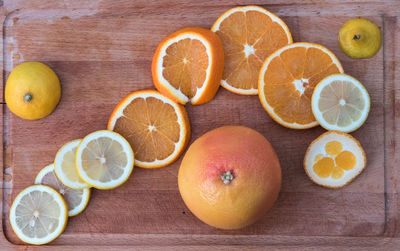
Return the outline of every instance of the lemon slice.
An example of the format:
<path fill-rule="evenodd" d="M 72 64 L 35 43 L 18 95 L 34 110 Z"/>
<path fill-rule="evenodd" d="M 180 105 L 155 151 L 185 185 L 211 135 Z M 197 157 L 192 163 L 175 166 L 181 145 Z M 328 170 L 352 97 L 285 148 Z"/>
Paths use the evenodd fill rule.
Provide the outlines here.
<path fill-rule="evenodd" d="M 110 189 L 121 185 L 129 178 L 134 166 L 134 154 L 128 141 L 119 134 L 112 131 L 104 130 L 100 130 L 87 135 L 80 143 L 76 153 L 76 164 L 79 175 L 85 182 L 98 189 Z"/>
<path fill-rule="evenodd" d="M 366 156 L 362 147 L 358 141 L 349 134 L 337 131 L 328 131 L 320 136 L 311 143 L 307 150 L 304 160 L 304 164 L 305 172 L 314 183 L 329 188 L 339 188 L 348 184 L 360 174 L 366 168 Z"/>
<path fill-rule="evenodd" d="M 316 86 L 312 96 L 312 110 L 315 117 L 321 126 L 328 130 L 335 130 L 345 132 L 351 132 L 357 130 L 365 121 L 367 119 L 370 108 L 370 98 L 368 93 L 364 86 L 356 79 L 348 75 L 342 74 L 334 74 L 325 78 Z"/>
<path fill-rule="evenodd" d="M 90 188 L 78 189 L 73 189 L 66 186 L 59 180 L 55 173 L 53 164 L 50 164 L 41 170 L 38 174 L 35 180 L 35 184 L 40 184 L 49 186 L 53 188 L 59 192 L 63 197 L 67 204 L 68 208 L 68 216 L 75 216 L 84 211 L 84 210 L 88 204 L 90 197 Z"/>
<path fill-rule="evenodd" d="M 48 243 L 57 238 L 63 231 L 67 223 L 68 213 L 67 206 L 62 196 L 56 190 L 44 185 L 33 185 L 25 189 L 17 195 L 10 209 L 10 223 L 16 235 L 23 241 L 30 244 L 40 245 Z"/>
<path fill-rule="evenodd" d="M 77 147 L 82 140 L 78 139 L 69 142 L 64 145 L 57 153 L 55 158 L 54 165 L 55 172 L 60 181 L 65 185 L 73 189 L 80 189 L 89 188 L 91 187 L 80 178 L 75 166 L 75 158 Z"/>

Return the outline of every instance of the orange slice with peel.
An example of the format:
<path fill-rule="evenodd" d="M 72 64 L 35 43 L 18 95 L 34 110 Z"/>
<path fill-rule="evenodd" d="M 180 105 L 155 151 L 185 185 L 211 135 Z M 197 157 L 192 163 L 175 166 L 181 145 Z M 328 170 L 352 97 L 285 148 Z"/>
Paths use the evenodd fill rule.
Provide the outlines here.
<path fill-rule="evenodd" d="M 211 29 L 214 32 L 220 37 L 223 43 L 225 56 L 225 66 L 221 85 L 228 90 L 238 94 L 249 95 L 255 95 L 259 92 L 257 86 L 259 71 L 265 59 L 276 50 L 284 46 L 293 42 L 290 32 L 287 26 L 279 17 L 263 8 L 256 6 L 245 6 L 233 8 L 227 11 L 218 18 Z"/>
<path fill-rule="evenodd" d="M 179 103 L 184 104 L 190 101 L 192 104 L 197 105 L 205 103 L 211 100 L 215 95 L 220 85 L 224 62 L 224 57 L 222 43 L 219 37 L 209 30 L 198 27 L 187 27 L 179 30 L 171 34 L 160 43 L 154 55 L 152 63 L 152 76 L 155 87 L 164 95 Z"/>
<path fill-rule="evenodd" d="M 311 108 L 311 99 L 314 88 L 323 78 L 335 73 L 343 73 L 343 69 L 340 62 L 333 53 L 324 46 L 312 43 L 294 43 L 279 49 L 267 58 L 261 69 L 258 81 L 259 91 L 259 98 L 264 108 L 275 121 L 286 127 L 296 129 L 307 129 L 318 125 Z"/>
<path fill-rule="evenodd" d="M 364 151 L 359 142 L 349 134 L 337 131 L 328 131 L 320 136 L 311 143 L 307 150 L 304 160 L 304 168 L 306 173 L 313 182 L 321 186 L 329 188 L 340 188 L 348 184 L 358 176 L 366 167 L 366 156 Z"/>
<path fill-rule="evenodd" d="M 120 101 L 114 110 L 109 120 L 108 129 L 117 132 L 126 138 L 131 145 L 135 155 L 135 165 L 145 168 L 158 168 L 166 166 L 172 163 L 179 157 L 186 147 L 190 138 L 190 123 L 185 108 L 154 90 L 143 90 L 133 92 Z"/>

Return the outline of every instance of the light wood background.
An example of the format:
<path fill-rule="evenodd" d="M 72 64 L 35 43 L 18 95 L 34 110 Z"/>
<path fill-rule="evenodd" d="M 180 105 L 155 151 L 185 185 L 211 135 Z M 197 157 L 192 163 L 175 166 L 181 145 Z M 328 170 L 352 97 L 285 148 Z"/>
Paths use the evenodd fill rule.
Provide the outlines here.
<path fill-rule="evenodd" d="M 201 250 L 217 247 L 229 250 L 242 249 L 233 245 L 245 245 L 252 249 L 266 246 L 286 250 L 290 249 L 351 247 L 365 250 L 378 248 L 397 249 L 400 243 L 399 205 L 399 168 L 398 135 L 399 86 L 400 2 L 395 0 L 379 1 L 313 0 L 241 1 L 157 1 L 103 0 L 81 1 L 76 0 L 54 1 L 2 0 L 0 12 L 3 23 L 2 62 L 3 72 L 1 90 L 11 69 L 22 61 L 43 61 L 54 69 L 62 82 L 62 96 L 60 104 L 51 116 L 37 121 L 24 121 L 9 112 L 1 95 L 3 145 L 0 156 L 3 166 L 1 174 L 2 222 L 1 249 L 35 249 L 23 245 L 14 234 L 8 220 L 9 206 L 16 195 L 24 188 L 32 184 L 38 171 L 53 161 L 55 153 L 65 142 L 82 137 L 95 130 L 105 129 L 108 118 L 114 107 L 123 96 L 135 90 L 153 88 L 150 67 L 153 53 L 163 37 L 180 28 L 187 26 L 200 26 L 209 28 L 223 12 L 237 5 L 258 4 L 279 15 L 288 25 L 296 42 L 305 41 L 320 43 L 334 52 L 342 62 L 345 72 L 359 79 L 370 93 L 372 105 L 370 114 L 365 125 L 353 134 L 366 150 L 368 162 L 366 170 L 351 185 L 339 190 L 329 190 L 313 185 L 303 171 L 302 160 L 308 144 L 325 130 L 319 127 L 302 131 L 286 129 L 271 120 L 260 104 L 257 96 L 240 96 L 229 92 L 222 88 L 210 103 L 200 106 L 186 106 L 192 126 L 192 141 L 209 130 L 224 125 L 243 125 L 256 129 L 269 139 L 280 159 L 283 171 L 283 185 L 279 199 L 270 212 L 257 223 L 242 230 L 228 231 L 217 230 L 202 223 L 190 213 L 179 196 L 176 177 L 181 159 L 169 167 L 157 170 L 135 169 L 129 181 L 117 189 L 109 191 L 93 190 L 91 201 L 85 212 L 70 219 L 65 232 L 49 246 L 66 250 L 80 248 L 120 249 L 135 246 L 140 249 L 184 249 L 189 247 Z M 337 31 L 346 20 L 360 16 L 373 20 L 381 27 L 384 39 L 383 47 L 375 57 L 365 60 L 353 60 L 344 55 L 337 42 Z"/>

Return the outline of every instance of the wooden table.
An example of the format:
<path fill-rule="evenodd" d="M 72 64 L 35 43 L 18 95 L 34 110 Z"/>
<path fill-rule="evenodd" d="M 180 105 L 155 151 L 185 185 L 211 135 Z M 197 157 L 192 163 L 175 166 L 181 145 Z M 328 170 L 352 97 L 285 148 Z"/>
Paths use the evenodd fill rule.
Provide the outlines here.
<path fill-rule="evenodd" d="M 207 131 L 222 125 L 243 125 L 256 129 L 268 138 L 276 150 L 282 164 L 283 184 L 279 199 L 270 212 L 256 224 L 241 230 L 229 231 L 217 230 L 202 223 L 190 213 L 179 196 L 176 178 L 180 160 L 168 167 L 157 170 L 135 169 L 129 181 L 118 189 L 107 191 L 94 190 L 89 206 L 81 215 L 71 218 L 64 233 L 46 248 L 57 248 L 65 250 L 90 249 L 128 249 L 135 248 L 160 250 L 171 249 L 189 249 L 208 250 L 212 247 L 224 250 L 243 250 L 242 244 L 249 248 L 267 247 L 285 250 L 314 249 L 387 250 L 400 248 L 399 187 L 400 176 L 398 143 L 399 131 L 396 125 L 399 120 L 400 52 L 400 0 L 375 1 L 316 0 L 224 1 L 206 0 L 202 1 L 96 0 L 88 1 L 2 0 L 0 10 L 3 25 L 2 62 L 3 72 L 1 89 L 12 67 L 23 61 L 42 61 L 52 67 L 59 76 L 62 84 L 62 100 L 52 116 L 36 121 L 25 121 L 11 114 L 1 96 L 3 144 L 1 158 L 3 169 L 1 173 L 2 231 L 0 249 L 35 249 L 24 245 L 12 232 L 8 218 L 10 203 L 22 189 L 32 184 L 38 171 L 53 160 L 58 148 L 69 140 L 80 138 L 95 130 L 104 129 L 109 116 L 120 99 L 131 91 L 153 87 L 150 68 L 153 53 L 161 39 L 177 29 L 188 26 L 210 27 L 223 12 L 237 5 L 258 4 L 277 14 L 288 24 L 295 41 L 308 41 L 323 44 L 334 52 L 342 62 L 345 72 L 358 78 L 367 88 L 371 96 L 372 109 L 365 125 L 353 134 L 365 148 L 368 160 L 368 167 L 351 185 L 339 190 L 329 190 L 314 185 L 303 172 L 302 161 L 307 145 L 325 130 L 319 127 L 302 131 L 286 129 L 271 120 L 261 106 L 256 96 L 240 96 L 229 92 L 222 88 L 210 103 L 196 107 L 187 105 L 192 127 L 192 141 Z M 353 60 L 344 55 L 337 42 L 337 31 L 346 20 L 360 16 L 373 20 L 381 27 L 383 34 L 383 47 L 374 58 L 363 60 Z"/>

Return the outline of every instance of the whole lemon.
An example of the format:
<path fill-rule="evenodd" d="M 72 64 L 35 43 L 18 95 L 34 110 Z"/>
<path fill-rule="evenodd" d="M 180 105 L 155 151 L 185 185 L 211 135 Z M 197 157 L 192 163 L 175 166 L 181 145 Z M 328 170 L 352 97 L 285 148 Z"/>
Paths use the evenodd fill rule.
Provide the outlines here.
<path fill-rule="evenodd" d="M 278 158 L 274 150 L 266 138 L 255 130 L 241 126 L 225 126 L 213 130 L 200 137 L 190 146 L 183 159 L 179 170 L 178 179 L 179 190 L 184 202 L 194 215 L 207 224 L 217 228 L 226 229 L 238 229 L 250 225 L 260 218 L 272 207 L 278 196 L 281 186 L 281 170 Z"/>
<path fill-rule="evenodd" d="M 16 115 L 24 119 L 34 120 L 43 118 L 49 115 L 55 108 L 59 102 L 61 94 L 60 82 L 55 72 L 48 66 L 40 62 L 24 62 L 15 67 L 10 74 L 6 83 L 5 90 L 5 101 L 9 109 Z"/>
<path fill-rule="evenodd" d="M 338 36 L 338 40 L 341 48 L 345 54 L 352 58 L 369 58 L 375 55 L 379 50 L 381 46 L 381 32 L 379 27 L 375 23 L 363 18 L 358 18 L 349 20 L 343 25 L 339 31 Z"/>

